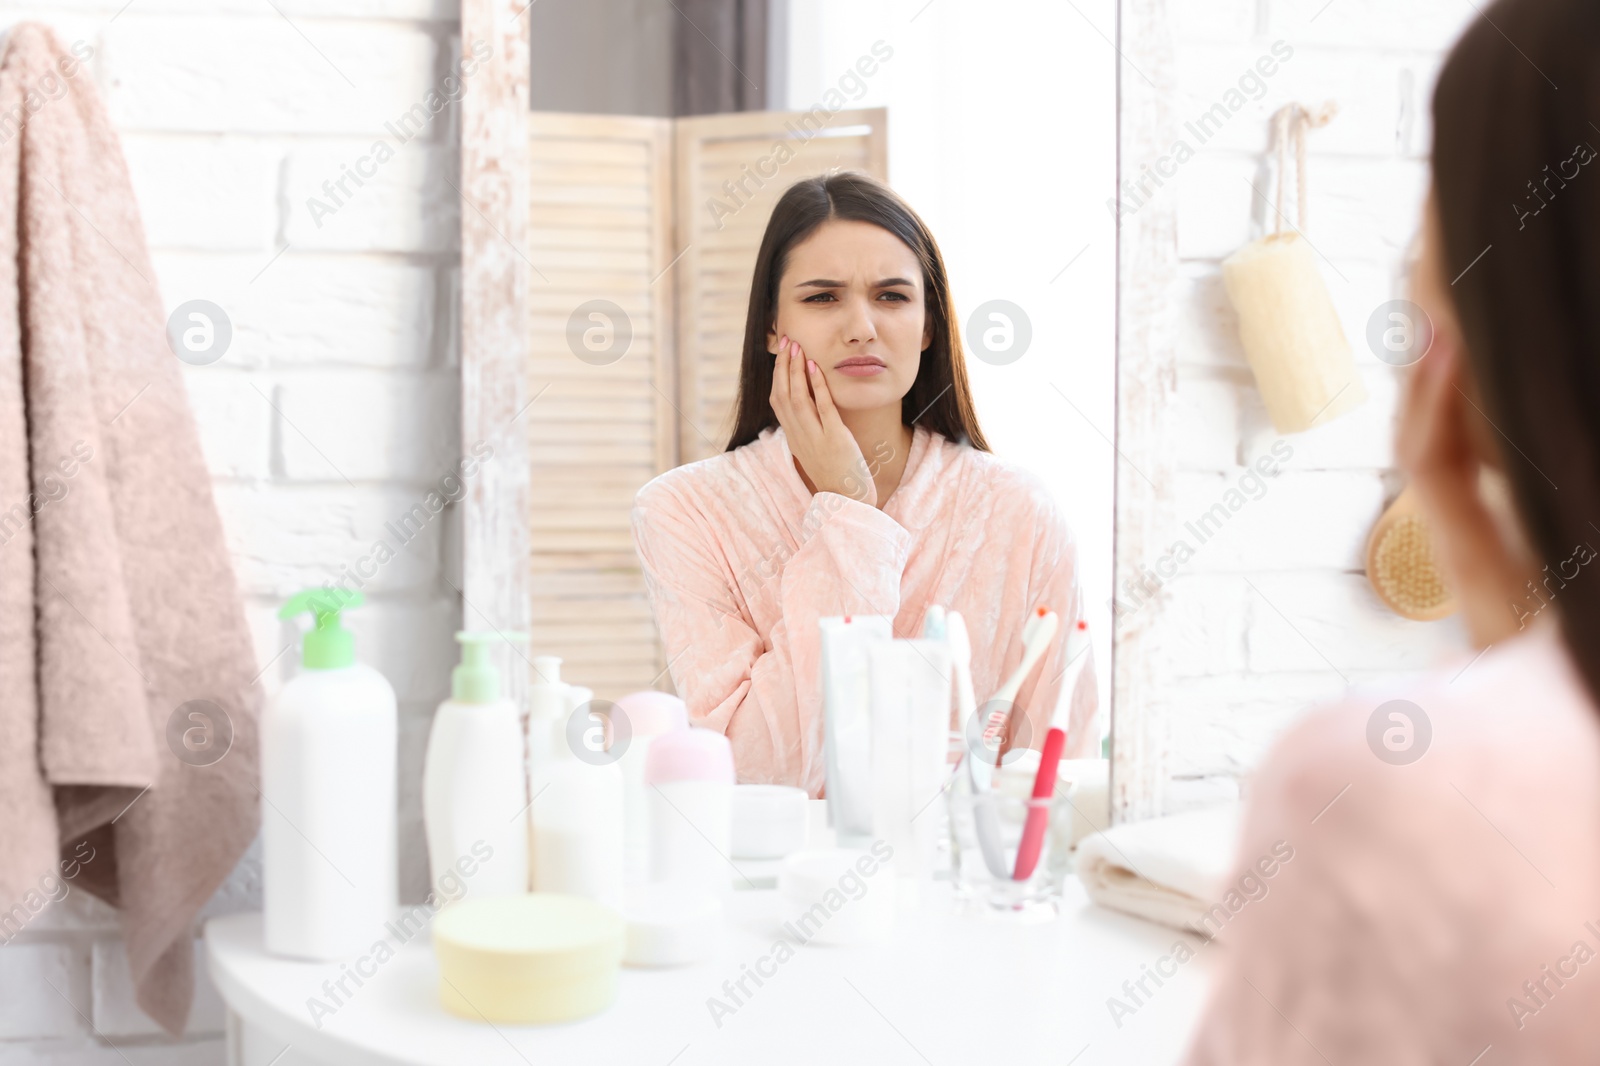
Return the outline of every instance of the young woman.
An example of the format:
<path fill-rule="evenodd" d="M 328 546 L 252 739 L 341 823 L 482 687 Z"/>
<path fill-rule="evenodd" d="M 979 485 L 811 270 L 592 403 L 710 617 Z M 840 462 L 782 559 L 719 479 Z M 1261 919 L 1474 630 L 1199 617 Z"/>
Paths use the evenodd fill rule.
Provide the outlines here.
<path fill-rule="evenodd" d="M 1294 850 L 1261 897 L 1224 926 L 1214 1002 L 1192 1050 L 1193 1066 L 1353 1063 L 1571 1063 L 1593 1061 L 1600 994 L 1600 577 L 1594 560 L 1600 536 L 1600 173 L 1588 172 L 1600 141 L 1600 9 L 1589 0 L 1500 0 L 1475 19 L 1442 68 L 1433 99 L 1432 183 L 1411 298 L 1431 318 L 1434 341 L 1406 383 L 1397 438 L 1397 455 L 1419 496 L 1475 648 L 1416 682 L 1354 691 L 1291 729 L 1257 774 L 1240 846 L 1240 869 L 1249 869 L 1280 841 Z M 1516 512 L 1504 523 L 1480 490 L 1481 466 L 1504 472 Z"/>
<path fill-rule="evenodd" d="M 694 724 L 723 731 L 732 743 L 739 781 L 798 785 L 817 798 L 824 784 L 818 619 L 826 616 L 889 615 L 896 637 L 919 637 L 929 605 L 962 611 L 971 634 L 973 679 L 980 706 L 998 689 L 1023 656 L 1022 627 L 1036 607 L 1049 607 L 1064 620 L 1060 636 L 1020 691 L 1004 746 L 1041 746 L 1060 693 L 1066 626 L 1084 613 L 1073 532 L 1041 482 L 990 454 L 976 420 L 942 256 L 921 218 L 890 189 L 864 174 L 846 172 L 798 181 L 777 202 L 759 249 L 750 292 L 734 430 L 725 453 L 666 472 L 638 492 L 632 530 L 673 679 Z M 1071 698 L 1069 754 L 1097 753 L 1095 675 L 1090 663 Z"/>

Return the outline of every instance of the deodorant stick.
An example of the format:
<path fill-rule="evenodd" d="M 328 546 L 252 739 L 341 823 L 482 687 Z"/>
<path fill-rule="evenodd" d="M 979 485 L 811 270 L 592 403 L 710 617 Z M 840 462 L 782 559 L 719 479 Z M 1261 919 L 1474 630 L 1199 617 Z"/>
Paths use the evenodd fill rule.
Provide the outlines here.
<path fill-rule="evenodd" d="M 735 775 L 731 746 L 722 732 L 697 727 L 665 733 L 654 738 L 647 753 L 644 773 L 650 810 L 650 866 L 652 882 L 667 882 L 724 896 L 731 892 L 734 870 L 731 864 L 731 809 Z"/>
<path fill-rule="evenodd" d="M 622 746 L 617 762 L 623 774 L 626 796 L 626 864 L 628 885 L 649 883 L 650 800 L 653 791 L 645 782 L 644 771 L 648 752 L 654 740 L 661 734 L 689 729 L 685 703 L 676 696 L 649 690 L 629 694 L 616 699 L 612 724 L 612 752 Z M 625 731 L 627 740 L 619 739 Z"/>

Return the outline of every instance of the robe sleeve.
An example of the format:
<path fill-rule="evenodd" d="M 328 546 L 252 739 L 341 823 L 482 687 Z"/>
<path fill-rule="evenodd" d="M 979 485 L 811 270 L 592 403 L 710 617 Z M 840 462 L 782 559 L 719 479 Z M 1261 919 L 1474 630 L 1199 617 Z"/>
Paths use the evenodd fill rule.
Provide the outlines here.
<path fill-rule="evenodd" d="M 1060 700 L 1071 700 L 1066 726 L 1066 743 L 1062 758 L 1091 758 L 1100 756 L 1096 667 L 1092 646 L 1083 653 L 1088 657 L 1073 693 L 1063 693 L 1067 637 L 1078 619 L 1086 617 L 1086 606 L 1079 577 L 1078 544 L 1064 516 L 1053 504 L 1044 509 L 1036 520 L 1039 530 L 1028 574 L 1028 603 L 1034 608 L 1047 607 L 1062 619 L 1055 639 L 1016 696 L 1020 713 L 1014 715 L 1005 748 L 1019 745 L 1041 749 Z"/>
<path fill-rule="evenodd" d="M 912 535 L 881 510 L 837 493 L 815 493 L 795 534 L 771 545 L 740 545 L 746 557 L 722 542 L 714 525 L 669 488 L 648 485 L 636 499 L 631 521 L 634 542 L 675 688 L 686 703 L 691 724 L 722 731 L 731 742 L 739 782 L 794 784 L 819 797 L 825 780 L 822 734 L 819 619 L 825 616 L 898 613 L 901 586 Z M 780 615 L 764 641 L 749 615 L 744 593 L 750 582 L 777 582 Z"/>

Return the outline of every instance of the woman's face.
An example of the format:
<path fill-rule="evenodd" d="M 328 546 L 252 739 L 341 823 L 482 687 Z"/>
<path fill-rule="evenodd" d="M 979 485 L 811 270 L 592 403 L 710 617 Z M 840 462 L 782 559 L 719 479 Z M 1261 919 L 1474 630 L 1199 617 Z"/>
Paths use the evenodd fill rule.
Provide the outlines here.
<path fill-rule="evenodd" d="M 793 246 L 777 289 L 775 327 L 767 336 L 768 351 L 776 355 L 780 337 L 790 336 L 821 371 L 837 408 L 858 412 L 900 403 L 917 376 L 922 350 L 932 342 L 932 326 L 926 312 L 922 272 L 914 252 L 896 236 L 871 223 L 836 219 L 827 221 L 803 241 Z"/>

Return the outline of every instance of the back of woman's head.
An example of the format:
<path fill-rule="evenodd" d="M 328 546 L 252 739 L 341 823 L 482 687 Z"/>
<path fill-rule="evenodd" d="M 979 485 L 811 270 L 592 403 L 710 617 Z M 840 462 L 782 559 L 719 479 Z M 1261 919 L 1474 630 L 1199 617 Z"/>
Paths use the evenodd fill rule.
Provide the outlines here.
<path fill-rule="evenodd" d="M 1451 53 L 1434 89 L 1432 166 L 1440 245 L 1438 257 L 1485 414 L 1495 429 L 1517 511 L 1538 561 L 1555 573 L 1584 544 L 1600 545 L 1600 153 L 1600 7 L 1590 0 L 1499 0 L 1475 19 Z M 1556 602 L 1565 638 L 1592 693 L 1600 695 L 1600 574 L 1582 573 L 1565 583 Z"/>

